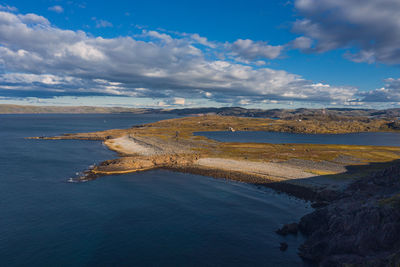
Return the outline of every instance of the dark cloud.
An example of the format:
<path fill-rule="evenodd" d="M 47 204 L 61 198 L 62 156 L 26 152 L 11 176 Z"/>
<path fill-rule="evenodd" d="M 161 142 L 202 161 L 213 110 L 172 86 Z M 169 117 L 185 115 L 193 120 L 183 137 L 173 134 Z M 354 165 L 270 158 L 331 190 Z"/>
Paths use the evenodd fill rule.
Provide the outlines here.
<path fill-rule="evenodd" d="M 308 51 L 323 52 L 334 49 L 343 48 L 356 49 L 356 52 L 347 52 L 346 57 L 356 62 L 366 62 L 370 63 L 377 62 L 388 64 L 400 64 L 400 22 L 399 18 L 400 10 L 400 1 L 396 0 L 295 0 L 295 6 L 298 11 L 304 18 L 296 21 L 293 28 L 295 32 L 303 34 L 308 38 L 317 41 L 314 47 L 307 47 L 306 39 L 297 39 L 298 48 Z"/>
<path fill-rule="evenodd" d="M 385 84 L 384 87 L 368 92 L 362 94 L 364 97 L 363 101 L 368 102 L 395 102 L 400 103 L 400 79 L 396 79 L 390 78 L 385 80 Z"/>

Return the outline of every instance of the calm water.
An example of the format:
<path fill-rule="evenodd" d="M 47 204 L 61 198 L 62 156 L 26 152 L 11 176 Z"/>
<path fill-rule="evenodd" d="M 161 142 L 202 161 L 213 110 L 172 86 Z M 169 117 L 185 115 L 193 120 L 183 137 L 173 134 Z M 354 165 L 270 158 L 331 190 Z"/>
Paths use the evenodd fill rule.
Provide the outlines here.
<path fill-rule="evenodd" d="M 184 266 L 188 265 L 229 266 L 252 265 L 275 266 L 298 266 L 300 262 L 295 250 L 302 241 L 302 236 L 284 238 L 275 234 L 274 230 L 285 223 L 296 221 L 303 215 L 311 211 L 307 203 L 272 191 L 245 184 L 199 176 L 158 170 L 134 174 L 104 177 L 85 183 L 66 183 L 67 179 L 91 165 L 116 156 L 99 142 L 81 141 L 67 141 L 25 140 L 25 136 L 53 135 L 68 132 L 92 131 L 113 128 L 120 128 L 171 117 L 156 115 L 112 115 L 0 115 L 0 266 L 145 266 L 156 265 Z M 279 251 L 279 241 L 290 244 L 287 252 Z"/>
<path fill-rule="evenodd" d="M 195 134 L 203 136 L 208 138 L 223 142 L 245 142 L 268 143 L 272 143 L 276 144 L 283 143 L 329 144 L 358 145 L 392 146 L 400 146 L 400 133 L 386 132 L 372 133 L 374 132 L 343 134 L 304 134 L 290 133 L 254 131 L 238 131 L 234 132 L 220 131 L 216 131 L 212 132 L 199 132 Z"/>

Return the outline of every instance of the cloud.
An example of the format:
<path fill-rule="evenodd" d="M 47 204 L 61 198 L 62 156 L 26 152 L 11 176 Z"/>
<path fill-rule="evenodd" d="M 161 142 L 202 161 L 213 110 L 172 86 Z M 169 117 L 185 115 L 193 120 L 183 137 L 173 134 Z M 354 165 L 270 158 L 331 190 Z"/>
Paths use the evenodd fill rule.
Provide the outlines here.
<path fill-rule="evenodd" d="M 177 105 L 185 105 L 185 99 L 184 98 L 180 98 L 176 97 L 175 99 L 174 97 L 174 104 Z"/>
<path fill-rule="evenodd" d="M 230 45 L 231 50 L 237 55 L 241 58 L 246 60 L 267 59 L 274 59 L 278 57 L 281 53 L 283 49 L 283 46 L 273 46 L 269 45 L 265 42 L 260 42 L 262 41 L 255 42 L 249 39 L 239 39 Z"/>
<path fill-rule="evenodd" d="M 96 24 L 96 28 L 102 28 L 113 27 L 113 24 L 110 22 L 105 20 L 99 19 L 100 20 L 95 20 Z"/>
<path fill-rule="evenodd" d="M 151 31 L 143 30 L 142 32 L 142 36 L 145 36 L 154 38 L 165 41 L 166 42 L 172 42 L 173 40 L 173 38 L 169 35 L 164 33 L 160 33 L 156 31 L 150 30 Z"/>
<path fill-rule="evenodd" d="M 211 99 L 219 103 L 237 103 L 244 99 L 248 103 L 261 103 L 266 99 L 273 101 L 282 101 L 329 102 L 345 103 L 357 98 L 358 90 L 350 86 L 335 86 L 309 81 L 298 75 L 284 71 L 264 67 L 241 64 L 235 61 L 218 59 L 214 56 L 216 51 L 220 52 L 221 47 L 216 43 L 217 49 L 205 48 L 200 50 L 198 43 L 204 47 L 205 39 L 195 38 L 191 35 L 176 37 L 154 31 L 146 31 L 141 36 L 109 38 L 94 37 L 82 31 L 65 30 L 52 26 L 46 18 L 34 14 L 20 15 L 0 11 L 0 65 L 4 71 L 0 75 L 0 96 L 32 96 L 89 95 L 126 96 L 154 98 L 169 104 L 188 104 L 185 100 L 197 98 L 204 99 Z M 276 57 L 280 50 L 272 53 L 266 43 L 243 40 L 236 43 L 237 51 L 241 56 L 249 58 L 268 57 Z"/>
<path fill-rule="evenodd" d="M 301 49 L 308 48 L 309 40 L 315 40 L 317 44 L 311 49 L 315 52 L 323 52 L 340 48 L 352 50 L 344 55 L 349 59 L 356 62 L 366 62 L 370 63 L 377 62 L 388 64 L 400 64 L 400 24 L 399 20 L 400 8 L 400 1 L 396 0 L 348 0 L 344 1 L 324 0 L 295 0 L 295 7 L 299 13 L 303 18 L 296 21 L 293 26 L 293 30 L 305 36 L 299 38 L 294 41 L 294 46 Z"/>
<path fill-rule="evenodd" d="M 211 98 L 212 97 L 212 93 L 208 92 L 204 92 L 204 96 L 208 98 Z"/>
<path fill-rule="evenodd" d="M 368 92 L 362 94 L 364 97 L 363 101 L 368 102 L 400 102 L 400 78 L 396 79 L 392 78 L 385 79 L 385 83 L 384 87 Z"/>
<path fill-rule="evenodd" d="M 211 42 L 210 43 L 206 37 L 199 36 L 201 35 L 194 33 L 196 34 L 191 34 L 190 36 L 196 43 L 201 44 L 208 47 L 212 48 L 216 48 L 217 46 L 217 45 Z"/>
<path fill-rule="evenodd" d="M 291 42 L 291 46 L 296 49 L 299 49 L 305 51 L 309 50 L 312 47 L 313 41 L 312 39 L 307 37 L 302 36 L 297 38 Z"/>
<path fill-rule="evenodd" d="M 12 6 L 6 5 L 1 5 L 0 3 L 0 10 L 8 11 L 13 12 L 17 12 L 18 10 L 17 8 Z"/>
<path fill-rule="evenodd" d="M 22 23 L 27 24 L 31 24 L 40 25 L 45 27 L 50 25 L 50 23 L 47 19 L 42 16 L 37 15 L 32 13 L 29 13 L 25 15 L 18 15 L 18 18 Z M 16 18 L 14 15 L 8 16 L 6 13 L 4 16 L 0 17 L 0 19 L 9 19 L 17 22 Z"/>
<path fill-rule="evenodd" d="M 59 5 L 54 5 L 56 6 L 49 7 L 48 10 L 53 11 L 57 13 L 63 13 L 64 11 L 63 7 Z"/>

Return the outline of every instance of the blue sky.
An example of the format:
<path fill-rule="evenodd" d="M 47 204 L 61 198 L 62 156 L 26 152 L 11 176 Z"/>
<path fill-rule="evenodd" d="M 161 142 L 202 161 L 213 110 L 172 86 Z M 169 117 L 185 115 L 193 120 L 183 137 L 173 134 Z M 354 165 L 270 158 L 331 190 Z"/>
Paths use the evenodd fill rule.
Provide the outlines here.
<path fill-rule="evenodd" d="M 234 106 L 269 108 L 282 107 L 336 107 L 400 107 L 400 24 L 397 18 L 400 11 L 400 3 L 395 0 L 365 0 L 361 8 L 358 0 L 228 1 L 120 1 L 32 1 L 14 0 L 10 2 L 0 2 L 0 103 L 74 105 L 113 105 L 147 107 Z"/>

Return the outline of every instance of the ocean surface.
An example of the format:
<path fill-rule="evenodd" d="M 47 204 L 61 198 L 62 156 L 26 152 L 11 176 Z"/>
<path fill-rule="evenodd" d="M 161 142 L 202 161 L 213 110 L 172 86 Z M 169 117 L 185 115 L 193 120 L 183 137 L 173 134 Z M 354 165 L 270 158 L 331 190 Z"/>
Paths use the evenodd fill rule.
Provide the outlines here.
<path fill-rule="evenodd" d="M 211 132 L 197 132 L 196 135 L 199 135 L 222 142 L 244 142 L 267 143 L 279 144 L 282 143 L 294 143 L 317 144 L 332 144 L 355 145 L 394 146 L 400 146 L 400 133 L 394 132 L 380 132 L 376 133 L 372 132 L 341 134 L 304 134 L 292 133 L 276 132 L 254 131 L 238 131 L 234 132 L 224 131 L 215 131 Z"/>
<path fill-rule="evenodd" d="M 72 115 L 0 115 L 0 266 L 210 266 L 297 266 L 302 262 L 297 255 L 297 247 L 304 241 L 302 236 L 281 237 L 273 232 L 285 223 L 297 221 L 303 215 L 312 211 L 308 203 L 271 190 L 237 182 L 160 170 L 116 176 L 109 176 L 83 183 L 67 183 L 68 179 L 87 169 L 90 165 L 118 156 L 96 141 L 62 140 L 29 140 L 23 138 L 30 136 L 48 136 L 66 133 L 94 131 L 115 128 L 126 128 L 133 125 L 165 119 L 173 116 L 120 114 Z M 287 242 L 290 246 L 285 253 L 279 250 L 279 242 Z"/>

